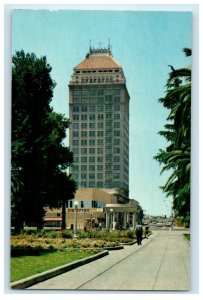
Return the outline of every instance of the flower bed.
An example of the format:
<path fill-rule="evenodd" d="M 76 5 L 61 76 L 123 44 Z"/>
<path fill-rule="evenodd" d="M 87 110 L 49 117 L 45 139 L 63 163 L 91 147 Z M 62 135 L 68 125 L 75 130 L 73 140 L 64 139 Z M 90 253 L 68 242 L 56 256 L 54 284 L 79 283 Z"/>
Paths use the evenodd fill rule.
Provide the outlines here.
<path fill-rule="evenodd" d="M 41 231 L 29 234 L 25 232 L 21 234 L 17 235 L 13 235 L 11 238 L 11 256 L 28 255 L 39 255 L 45 252 L 58 251 L 73 251 L 77 250 L 84 251 L 88 249 L 94 249 L 101 250 L 108 247 L 116 247 L 120 245 L 120 243 L 127 243 L 132 242 L 133 238 L 127 235 L 130 235 L 129 231 L 123 232 L 116 231 L 114 232 L 102 231 L 98 231 L 80 232 L 77 239 L 72 239 L 72 232 L 68 231 Z"/>

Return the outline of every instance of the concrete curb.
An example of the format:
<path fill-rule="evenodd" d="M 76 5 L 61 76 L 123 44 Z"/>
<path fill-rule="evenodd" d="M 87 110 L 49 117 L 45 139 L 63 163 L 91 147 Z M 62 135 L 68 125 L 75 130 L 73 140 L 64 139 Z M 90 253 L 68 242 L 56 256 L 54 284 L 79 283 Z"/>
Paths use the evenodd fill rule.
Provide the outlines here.
<path fill-rule="evenodd" d="M 121 245 L 122 246 L 108 247 L 104 247 L 105 250 L 120 250 L 125 248 Z"/>
<path fill-rule="evenodd" d="M 11 283 L 10 286 L 13 289 L 24 289 L 40 282 L 44 281 L 53 277 L 81 266 L 103 257 L 109 254 L 110 253 L 106 250 L 105 250 L 100 253 L 91 256 L 86 258 L 81 259 L 71 263 L 57 267 L 53 269 L 37 274 L 15 282 Z"/>

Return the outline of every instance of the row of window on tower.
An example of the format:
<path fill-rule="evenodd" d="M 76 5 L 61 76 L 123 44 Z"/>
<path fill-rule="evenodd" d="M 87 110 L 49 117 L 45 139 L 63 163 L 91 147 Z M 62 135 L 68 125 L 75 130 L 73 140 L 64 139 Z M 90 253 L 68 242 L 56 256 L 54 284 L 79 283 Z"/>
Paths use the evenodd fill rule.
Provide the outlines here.
<path fill-rule="evenodd" d="M 117 88 L 115 89 L 111 89 L 103 88 L 105 89 L 99 88 L 87 88 L 89 89 L 81 88 L 75 88 L 73 91 L 73 96 L 90 96 L 88 97 L 95 96 L 106 96 L 111 97 L 116 96 L 120 96 L 121 92 L 121 90 Z"/>
<path fill-rule="evenodd" d="M 96 105 L 79 105 L 74 104 L 72 110 L 73 113 L 86 112 L 93 112 L 102 111 L 115 110 L 119 110 L 121 109 L 120 104 L 120 100 L 116 100 L 114 101 L 114 105 L 112 105 L 112 103 L 106 101 L 104 106 L 104 103 L 103 98 L 100 98 L 100 101 L 98 101 L 97 100 Z"/>
<path fill-rule="evenodd" d="M 90 114 L 86 115 L 80 114 L 82 115 L 77 114 L 73 114 L 72 118 L 73 122 L 76 121 L 94 121 L 100 121 L 102 122 L 106 120 L 107 121 L 120 120 L 120 114 L 118 113 L 113 114 L 111 113 L 102 114 L 104 113 L 99 113 L 97 114 Z M 75 128 L 74 125 L 73 128 Z M 79 122 L 78 125 L 79 127 Z"/>

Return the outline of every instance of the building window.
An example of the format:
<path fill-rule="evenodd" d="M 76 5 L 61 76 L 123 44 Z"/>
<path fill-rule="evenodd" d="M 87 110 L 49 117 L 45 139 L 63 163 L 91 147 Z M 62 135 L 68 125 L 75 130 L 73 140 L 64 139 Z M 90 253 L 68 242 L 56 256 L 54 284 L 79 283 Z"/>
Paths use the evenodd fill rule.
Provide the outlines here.
<path fill-rule="evenodd" d="M 104 119 L 104 115 L 102 114 L 98 114 L 98 120 L 103 120 Z"/>
<path fill-rule="evenodd" d="M 87 112 L 87 106 L 82 106 L 81 109 L 82 112 Z"/>
<path fill-rule="evenodd" d="M 106 164 L 105 167 L 106 172 L 107 171 L 111 171 L 112 169 L 112 165 L 110 164 Z"/>
<path fill-rule="evenodd" d="M 105 151 L 106 149 L 106 153 L 112 153 L 112 146 L 106 146 Z"/>
<path fill-rule="evenodd" d="M 79 120 L 79 115 L 75 115 L 74 113 L 73 118 L 74 121 Z"/>
<path fill-rule="evenodd" d="M 103 179 L 103 173 L 98 173 L 97 175 L 97 179 Z"/>
<path fill-rule="evenodd" d="M 120 114 L 114 114 L 114 119 L 116 120 L 120 119 Z"/>
<path fill-rule="evenodd" d="M 111 163 L 112 161 L 112 155 L 106 155 L 106 162 Z"/>
<path fill-rule="evenodd" d="M 73 159 L 74 163 L 79 163 L 79 157 L 74 157 Z"/>
<path fill-rule="evenodd" d="M 111 138 L 107 138 L 105 139 L 106 145 L 111 145 L 112 141 L 112 139 Z"/>
<path fill-rule="evenodd" d="M 104 108 L 106 108 L 106 112 L 108 112 L 112 111 L 112 106 L 110 105 L 108 105 Z"/>
<path fill-rule="evenodd" d="M 86 121 L 87 119 L 87 115 L 81 115 L 81 119 L 82 121 Z"/>
<path fill-rule="evenodd" d="M 88 94 L 88 90 L 84 89 L 82 89 L 82 96 L 87 96 Z"/>
<path fill-rule="evenodd" d="M 100 105 L 98 106 L 97 107 L 97 111 L 99 112 L 103 112 L 104 110 L 104 106 Z"/>
<path fill-rule="evenodd" d="M 73 148 L 73 151 L 74 155 L 77 154 L 79 154 L 79 148 Z"/>
<path fill-rule="evenodd" d="M 85 181 L 81 181 L 81 186 L 82 188 L 86 188 L 87 186 L 87 182 Z"/>
<path fill-rule="evenodd" d="M 116 130 L 114 132 L 114 136 L 120 136 L 120 131 Z"/>
<path fill-rule="evenodd" d="M 87 123 L 81 123 L 81 128 L 83 129 L 87 129 Z"/>
<path fill-rule="evenodd" d="M 73 206 L 73 201 L 71 201 L 73 200 L 69 201 L 69 207 L 72 208 Z"/>
<path fill-rule="evenodd" d="M 95 148 L 89 148 L 89 154 L 95 154 Z"/>
<path fill-rule="evenodd" d="M 83 146 L 87 146 L 87 140 L 81 140 L 81 145 Z"/>
<path fill-rule="evenodd" d="M 81 171 L 87 171 L 87 165 L 81 165 Z"/>
<path fill-rule="evenodd" d="M 87 137 L 87 131 L 81 131 L 81 137 Z"/>
<path fill-rule="evenodd" d="M 115 105 L 114 107 L 114 111 L 120 111 L 120 105 Z"/>
<path fill-rule="evenodd" d="M 95 140 L 90 139 L 89 141 L 89 145 L 92 146 L 96 145 L 95 144 Z"/>
<path fill-rule="evenodd" d="M 120 174 L 118 173 L 114 173 L 113 175 L 113 179 L 120 179 Z"/>
<path fill-rule="evenodd" d="M 99 129 L 103 129 L 104 127 L 104 123 L 98 122 L 97 125 L 98 130 Z"/>
<path fill-rule="evenodd" d="M 73 95 L 75 96 L 79 96 L 80 94 L 80 90 L 79 89 L 75 89 L 74 91 L 73 89 Z"/>
<path fill-rule="evenodd" d="M 104 134 L 103 131 L 97 131 L 98 138 L 99 137 L 103 137 Z"/>
<path fill-rule="evenodd" d="M 87 154 L 87 148 L 81 148 L 81 154 Z"/>
<path fill-rule="evenodd" d="M 97 203 L 94 199 L 92 202 L 92 208 L 97 208 Z"/>
<path fill-rule="evenodd" d="M 89 179 L 95 179 L 95 173 L 89 173 Z"/>
<path fill-rule="evenodd" d="M 119 104 L 120 102 L 120 97 L 116 96 L 114 98 L 114 102 L 115 104 Z"/>
<path fill-rule="evenodd" d="M 112 121 L 106 121 L 106 128 L 112 128 Z"/>
<path fill-rule="evenodd" d="M 120 122 L 114 122 L 114 128 L 120 128 Z"/>
<path fill-rule="evenodd" d="M 95 157 L 89 157 L 89 162 L 91 163 L 95 163 Z"/>
<path fill-rule="evenodd" d="M 73 131 L 73 136 L 74 138 L 77 137 L 79 138 L 79 131 Z"/>
<path fill-rule="evenodd" d="M 120 145 L 120 139 L 114 139 L 114 145 Z"/>
<path fill-rule="evenodd" d="M 120 89 L 115 89 L 114 91 L 114 95 L 119 96 L 120 94 Z"/>
<path fill-rule="evenodd" d="M 73 106 L 73 112 L 79 112 L 79 106 Z"/>
<path fill-rule="evenodd" d="M 106 130 L 106 136 L 112 136 L 112 130 L 108 129 L 110 130 Z"/>
<path fill-rule="evenodd" d="M 89 117 L 90 120 L 95 120 L 95 114 L 90 114 Z"/>
<path fill-rule="evenodd" d="M 114 156 L 114 162 L 120 162 L 120 157 L 118 156 Z"/>
<path fill-rule="evenodd" d="M 79 129 L 79 123 L 73 123 L 73 129 Z"/>
<path fill-rule="evenodd" d="M 103 144 L 103 139 L 98 139 L 97 141 L 97 145 L 100 146 L 104 145 Z"/>
<path fill-rule="evenodd" d="M 104 89 L 98 89 L 98 96 L 104 95 Z"/>
<path fill-rule="evenodd" d="M 82 163 L 86 163 L 87 161 L 87 157 L 81 157 L 81 161 Z"/>
<path fill-rule="evenodd" d="M 95 106 L 89 106 L 89 111 L 91 112 L 95 112 Z"/>
<path fill-rule="evenodd" d="M 81 208 L 84 208 L 84 201 L 81 201 Z"/>
<path fill-rule="evenodd" d="M 106 113 L 106 120 L 111 120 L 112 118 L 112 114 L 110 113 Z"/>
<path fill-rule="evenodd" d="M 120 165 L 114 165 L 114 171 L 119 171 L 120 169 Z"/>
<path fill-rule="evenodd" d="M 114 188 L 115 187 L 120 187 L 120 181 L 113 181 Z"/>
<path fill-rule="evenodd" d="M 102 156 L 98 156 L 97 158 L 97 162 L 102 163 L 103 161 L 103 157 Z"/>
<path fill-rule="evenodd" d="M 95 171 L 95 165 L 90 165 L 89 167 L 89 171 Z"/>
<path fill-rule="evenodd" d="M 89 123 L 89 128 L 91 129 L 95 129 L 95 123 Z"/>
<path fill-rule="evenodd" d="M 97 154 L 103 154 L 103 148 L 97 148 Z"/>
<path fill-rule="evenodd" d="M 89 137 L 95 137 L 95 131 L 89 131 Z"/>
<path fill-rule="evenodd" d="M 99 188 L 103 188 L 104 187 L 103 182 L 104 181 L 97 181 L 97 187 Z"/>
<path fill-rule="evenodd" d="M 103 171 L 103 165 L 98 165 L 97 168 L 98 171 Z"/>
<path fill-rule="evenodd" d="M 89 181 L 89 186 L 90 188 L 94 188 L 95 186 L 95 182 L 93 181 Z"/>
<path fill-rule="evenodd" d="M 73 165 L 73 171 L 75 172 L 79 171 L 79 166 L 77 165 Z"/>
<path fill-rule="evenodd" d="M 96 89 L 90 89 L 89 92 L 90 97 L 91 96 L 95 96 L 96 94 Z"/>
<path fill-rule="evenodd" d="M 87 179 L 87 174 L 86 173 L 82 173 L 81 175 L 81 179 Z"/>
<path fill-rule="evenodd" d="M 114 154 L 120 154 L 120 148 L 116 147 L 115 149 L 114 147 Z"/>
<path fill-rule="evenodd" d="M 79 140 L 73 140 L 73 146 L 79 146 Z"/>
<path fill-rule="evenodd" d="M 107 103 L 111 103 L 112 101 L 112 95 L 107 95 L 105 100 L 106 100 Z"/>

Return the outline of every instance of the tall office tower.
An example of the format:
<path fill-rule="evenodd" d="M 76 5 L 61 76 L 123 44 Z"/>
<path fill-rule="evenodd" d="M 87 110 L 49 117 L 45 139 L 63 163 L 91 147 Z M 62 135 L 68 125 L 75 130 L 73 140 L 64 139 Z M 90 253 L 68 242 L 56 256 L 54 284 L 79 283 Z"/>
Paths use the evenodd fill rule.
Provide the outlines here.
<path fill-rule="evenodd" d="M 74 163 L 71 172 L 74 176 L 78 184 L 78 188 L 121 189 L 128 198 L 129 184 L 129 96 L 126 84 L 126 80 L 122 68 L 114 59 L 110 47 L 95 49 L 90 47 L 89 52 L 84 60 L 73 69 L 73 74 L 69 86 L 69 116 L 72 124 L 70 129 L 69 140 L 70 148 L 74 154 Z"/>

